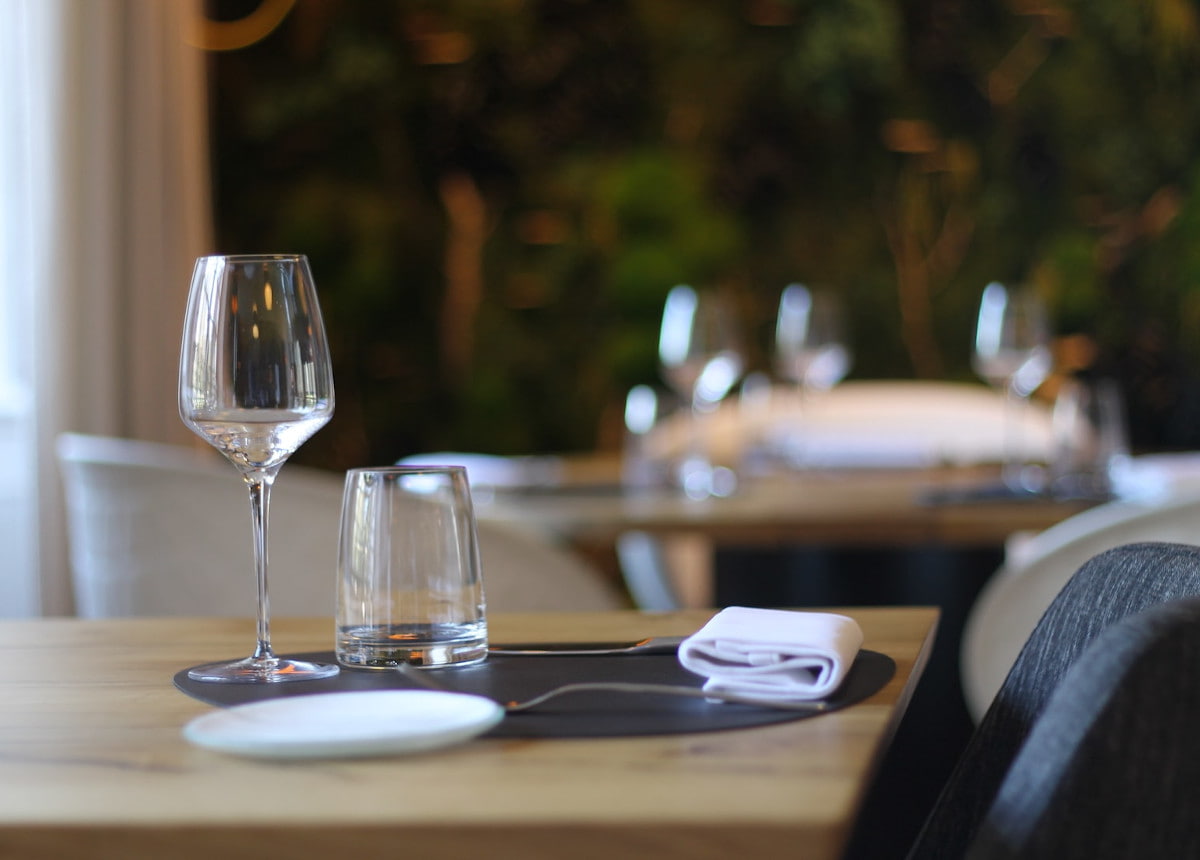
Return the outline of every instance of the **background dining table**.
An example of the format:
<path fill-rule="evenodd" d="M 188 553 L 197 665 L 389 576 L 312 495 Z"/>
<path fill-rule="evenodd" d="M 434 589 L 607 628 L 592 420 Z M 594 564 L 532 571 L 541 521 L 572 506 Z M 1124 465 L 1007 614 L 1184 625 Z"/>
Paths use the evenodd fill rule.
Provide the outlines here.
<path fill-rule="evenodd" d="M 254 629 L 249 619 L 41 619 L 0 621 L 0 649 L 8 683 L 0 708 L 0 856 L 47 857 L 300 858 L 402 853 L 409 856 L 723 858 L 734 854 L 829 859 L 840 856 L 869 786 L 924 667 L 937 625 L 937 610 L 913 607 L 845 609 L 865 630 L 865 647 L 895 660 L 895 675 L 879 692 L 842 710 L 773 725 L 698 733 L 596 738 L 478 738 L 462 745 L 416 755 L 358 759 L 272 761 L 236 757 L 192 746 L 180 735 L 185 723 L 212 708 L 173 687 L 172 676 L 189 665 L 242 652 Z M 712 614 L 703 610 L 648 614 L 632 612 L 501 614 L 491 619 L 493 640 L 605 640 L 691 633 Z M 330 649 L 333 632 L 330 619 L 282 619 L 273 624 L 278 652 Z"/>
<path fill-rule="evenodd" d="M 604 553 L 623 532 L 640 531 L 662 536 L 698 535 L 716 546 L 815 546 L 848 545 L 896 548 L 935 545 L 958 548 L 1001 548 L 1014 533 L 1040 531 L 1097 503 L 1093 500 L 1026 495 L 974 492 L 994 485 L 999 475 L 995 467 L 863 468 L 791 470 L 744 477 L 731 496 L 690 499 L 670 487 L 629 488 L 620 484 L 620 464 L 617 458 L 591 454 L 586 457 L 561 458 L 555 479 L 540 485 L 474 488 L 478 516 L 485 519 L 507 522 L 551 534 L 592 555 Z"/>

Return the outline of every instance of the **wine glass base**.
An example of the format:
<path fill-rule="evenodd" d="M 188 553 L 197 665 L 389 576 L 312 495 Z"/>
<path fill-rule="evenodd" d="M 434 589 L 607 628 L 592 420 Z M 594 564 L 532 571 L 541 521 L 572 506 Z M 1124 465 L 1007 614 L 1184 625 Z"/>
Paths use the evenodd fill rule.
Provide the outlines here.
<path fill-rule="evenodd" d="M 250 657 L 242 660 L 204 665 L 189 670 L 188 677 L 195 681 L 215 683 L 275 683 L 295 681 L 315 680 L 335 676 L 340 670 L 336 664 L 316 663 L 272 657 Z"/>

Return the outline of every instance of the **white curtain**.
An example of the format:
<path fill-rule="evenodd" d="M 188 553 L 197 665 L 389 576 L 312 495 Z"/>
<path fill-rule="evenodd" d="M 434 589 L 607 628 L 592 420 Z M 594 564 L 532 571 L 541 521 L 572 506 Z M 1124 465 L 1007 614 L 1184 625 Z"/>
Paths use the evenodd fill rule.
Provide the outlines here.
<path fill-rule="evenodd" d="M 197 12 L 197 0 L 0 0 L 0 83 L 8 142 L 0 151 L 0 204 L 5 207 L 0 284 L 7 313 L 8 367 L 19 407 L 15 434 L 31 468 L 14 478 L 25 483 L 25 512 L 35 512 L 22 537 L 34 543 L 23 569 L 8 567 L 0 579 L 0 615 L 65 614 L 72 610 L 60 482 L 54 451 L 55 436 L 66 430 L 172 442 L 194 441 L 178 419 L 175 391 L 180 332 L 192 260 L 211 249 L 206 93 L 203 53 L 184 44 L 186 17 Z"/>

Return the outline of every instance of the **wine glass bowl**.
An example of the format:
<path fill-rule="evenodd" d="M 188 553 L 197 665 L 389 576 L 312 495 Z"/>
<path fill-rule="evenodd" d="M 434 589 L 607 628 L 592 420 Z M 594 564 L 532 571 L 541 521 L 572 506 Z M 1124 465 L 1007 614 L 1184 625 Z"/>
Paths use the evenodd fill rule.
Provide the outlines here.
<path fill-rule="evenodd" d="M 842 307 L 836 296 L 830 292 L 812 290 L 802 284 L 790 284 L 781 294 L 776 323 L 775 350 L 776 365 L 781 376 L 807 390 L 827 390 L 837 385 L 848 373 L 851 362 L 851 353 L 846 337 Z"/>
<path fill-rule="evenodd" d="M 1045 310 L 1037 296 L 1030 291 L 1012 290 L 994 281 L 986 287 L 981 298 L 972 363 L 977 374 L 995 388 L 1002 390 L 1014 389 L 1019 397 L 1028 397 L 1044 381 L 1051 367 L 1048 324 Z"/>
<path fill-rule="evenodd" d="M 674 391 L 694 406 L 703 409 L 719 403 L 730 391 L 742 373 L 743 363 L 739 342 L 728 307 L 721 297 L 715 294 L 703 295 L 689 286 L 681 285 L 670 290 L 665 303 L 659 342 L 659 356 L 664 378 Z"/>
<path fill-rule="evenodd" d="M 273 654 L 270 643 L 267 580 L 267 527 L 270 491 L 276 475 L 289 456 L 329 420 L 334 410 L 334 389 L 328 345 L 308 260 L 300 255 L 221 255 L 198 258 L 193 273 L 183 331 L 179 380 L 179 412 L 185 425 L 224 455 L 240 473 L 249 491 L 258 605 L 258 643 L 253 655 L 243 660 L 197 667 L 189 673 L 196 680 L 219 682 L 272 682 L 326 677 L 337 672 L 337 666 L 280 659 Z"/>

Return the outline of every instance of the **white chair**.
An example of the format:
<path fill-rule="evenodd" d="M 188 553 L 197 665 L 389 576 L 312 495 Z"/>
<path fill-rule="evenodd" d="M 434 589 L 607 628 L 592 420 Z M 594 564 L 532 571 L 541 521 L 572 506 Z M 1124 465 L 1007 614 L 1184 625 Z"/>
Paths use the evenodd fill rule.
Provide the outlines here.
<path fill-rule="evenodd" d="M 218 455 L 155 443 L 66 433 L 58 439 L 57 451 L 65 489 L 72 575 L 78 615 L 85 617 L 152 615 L 250 616 L 254 612 L 255 591 L 248 496 L 235 470 Z M 343 483 L 342 476 L 297 465 L 284 465 L 271 498 L 269 545 L 271 610 L 274 615 L 333 615 L 337 544 Z M 629 603 L 599 572 L 570 552 L 531 535 L 494 524 L 480 523 L 478 529 L 488 609 L 506 611 L 582 610 L 624 607 Z"/>
<path fill-rule="evenodd" d="M 1004 681 L 1021 648 L 1049 604 L 1079 567 L 1098 553 L 1125 544 L 1149 541 L 1200 544 L 1200 497 L 1194 493 L 1156 504 L 1128 501 L 1113 501 L 1076 515 L 1022 542 L 1018 556 L 1007 561 L 985 585 L 970 611 L 964 629 L 960 660 L 963 689 L 969 711 L 977 723 Z"/>

